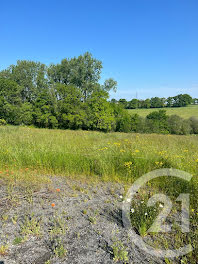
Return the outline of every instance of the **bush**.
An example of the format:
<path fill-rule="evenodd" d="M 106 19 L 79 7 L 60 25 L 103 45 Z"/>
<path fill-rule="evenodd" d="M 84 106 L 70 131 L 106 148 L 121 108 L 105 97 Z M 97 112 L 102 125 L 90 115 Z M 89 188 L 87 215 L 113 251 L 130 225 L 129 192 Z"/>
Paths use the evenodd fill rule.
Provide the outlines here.
<path fill-rule="evenodd" d="M 115 131 L 122 132 L 126 132 L 126 133 L 131 131 L 131 117 L 129 113 L 125 110 L 121 104 L 111 104 L 111 105 L 113 109 L 113 114 L 115 118 L 116 124 Z"/>
<path fill-rule="evenodd" d="M 171 115 L 168 119 L 168 123 L 169 131 L 171 134 L 176 134 L 178 135 L 182 134 L 182 129 L 183 119 L 179 116 L 175 115 Z"/>
<path fill-rule="evenodd" d="M 122 114 L 119 118 L 118 120 L 117 118 L 116 127 L 116 131 L 123 132 L 127 133 L 131 131 L 131 116 L 126 112 Z"/>
<path fill-rule="evenodd" d="M 192 130 L 192 133 L 197 134 L 198 134 L 198 118 L 196 117 L 192 117 L 189 119 Z"/>
<path fill-rule="evenodd" d="M 192 128 L 189 120 L 183 120 L 182 125 L 182 133 L 183 135 L 187 135 L 191 133 L 192 133 Z"/>
<path fill-rule="evenodd" d="M 7 123 L 4 119 L 0 119 L 0 126 L 5 126 Z"/>
<path fill-rule="evenodd" d="M 131 116 L 131 129 L 132 131 L 137 133 L 140 132 L 140 133 L 145 132 L 145 119 L 138 115 L 139 114 L 135 114 Z"/>
<path fill-rule="evenodd" d="M 185 120 L 179 116 L 175 115 L 173 115 L 168 118 L 168 122 L 169 132 L 172 134 L 183 135 L 190 134 L 192 131 L 191 124 L 189 120 Z"/>
<path fill-rule="evenodd" d="M 153 133 L 168 133 L 168 117 L 165 110 L 161 110 L 157 111 L 154 111 L 150 113 L 150 114 L 146 116 L 146 132 Z"/>

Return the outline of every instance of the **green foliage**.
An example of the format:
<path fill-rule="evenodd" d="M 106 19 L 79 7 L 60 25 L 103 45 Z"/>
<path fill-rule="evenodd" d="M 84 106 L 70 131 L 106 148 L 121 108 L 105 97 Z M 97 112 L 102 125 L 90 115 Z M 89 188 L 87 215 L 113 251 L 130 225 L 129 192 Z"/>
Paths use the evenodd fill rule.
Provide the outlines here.
<path fill-rule="evenodd" d="M 134 132 L 145 132 L 145 122 L 144 118 L 143 118 L 137 114 L 133 114 L 135 115 L 131 115 L 131 130 Z"/>
<path fill-rule="evenodd" d="M 190 124 L 192 129 L 192 131 L 194 134 L 198 134 L 198 118 L 196 117 L 192 117 L 188 120 L 190 120 Z"/>
<path fill-rule="evenodd" d="M 128 107 L 130 109 L 134 109 L 138 108 L 139 104 L 139 100 L 137 99 L 133 99 L 129 102 Z"/>
<path fill-rule="evenodd" d="M 92 55 L 88 52 L 86 52 L 86 53 L 76 58 L 76 57 L 69 59 L 63 59 L 60 64 L 55 65 L 51 65 L 48 70 L 48 74 L 50 79 L 52 83 L 59 83 L 67 85 L 73 85 L 80 89 L 81 92 L 83 96 L 83 98 L 86 102 L 87 99 L 95 89 L 95 86 L 98 82 L 100 78 L 101 68 L 102 70 L 102 62 L 92 57 Z"/>
<path fill-rule="evenodd" d="M 192 104 L 196 105 L 198 101 L 195 97 L 194 100 L 190 95 L 186 94 L 179 94 L 179 95 L 172 97 L 164 98 L 154 97 L 150 99 L 141 100 L 137 99 L 132 99 L 132 100 L 128 102 L 124 99 L 121 99 L 121 103 L 124 102 L 124 107 L 129 109 L 133 109 L 142 108 L 140 109 L 146 108 L 144 109 L 152 108 L 177 107 L 185 107 Z"/>
<path fill-rule="evenodd" d="M 0 126 L 3 126 L 7 124 L 7 123 L 4 119 L 0 119 Z"/>
<path fill-rule="evenodd" d="M 38 62 L 23 60 L 18 60 L 16 65 L 12 65 L 7 69 L 1 73 L 1 77 L 2 76 L 7 79 L 11 80 L 15 82 L 21 87 L 21 92 L 20 90 L 22 101 L 24 102 L 29 101 L 27 102 L 32 102 L 40 91 L 47 88 L 46 70 L 46 66 L 45 65 Z"/>
<path fill-rule="evenodd" d="M 127 100 L 125 99 L 121 99 L 119 100 L 119 104 L 120 104 L 125 108 L 127 108 L 128 104 Z"/>
<path fill-rule="evenodd" d="M 0 118 L 5 120 L 8 124 L 19 125 L 34 125 L 42 128 L 85 129 L 90 129 L 99 130 L 107 132 L 115 129 L 115 118 L 113 114 L 113 110 L 109 102 L 107 102 L 108 96 L 108 92 L 113 89 L 115 91 L 117 86 L 117 82 L 111 78 L 107 79 L 102 86 L 99 82 L 102 66 L 102 62 L 92 57 L 90 53 L 86 52 L 85 54 L 69 59 L 63 59 L 60 64 L 55 65 L 51 65 L 47 68 L 45 65 L 38 62 L 28 61 L 17 61 L 17 65 L 12 65 L 7 69 L 0 73 Z"/>
<path fill-rule="evenodd" d="M 23 242 L 23 238 L 21 237 L 16 237 L 13 241 L 13 245 L 17 245 Z"/>
<path fill-rule="evenodd" d="M 39 62 L 23 60 L 19 60 L 16 65 L 12 65 L 5 70 L 0 72 L 0 121 L 0 125 L 8 124 L 15 125 L 32 125 L 41 128 L 50 128 L 96 130 L 105 132 L 116 131 L 122 132 L 159 133 L 169 133 L 182 134 L 197 133 L 197 123 L 194 119 L 188 120 L 181 120 L 177 118 L 168 119 L 164 111 L 154 112 L 150 114 L 144 119 L 136 115 L 132 116 L 124 109 L 129 108 L 157 108 L 169 106 L 179 107 L 194 103 L 196 104 L 196 99 L 192 100 L 190 96 L 186 94 L 181 94 L 175 97 L 163 98 L 156 97 L 144 100 L 133 99 L 129 102 L 125 99 L 121 99 L 117 102 L 114 98 L 109 103 L 109 91 L 116 91 L 117 87 L 117 83 L 114 79 L 110 78 L 104 81 L 102 85 L 99 83 L 102 66 L 101 61 L 97 60 L 88 52 L 77 57 L 62 60 L 59 64 L 47 66 Z M 178 122 L 178 127 L 175 123 Z"/>
<path fill-rule="evenodd" d="M 88 129 L 96 130 L 100 130 L 106 132 L 108 132 L 114 130 L 116 124 L 112 106 L 111 105 L 106 99 L 108 98 L 108 93 L 104 91 L 95 91 L 91 96 L 87 102 L 88 109 L 87 118 L 87 123 Z"/>
<path fill-rule="evenodd" d="M 152 99 L 151 97 L 150 104 L 151 108 L 159 108 L 164 107 L 165 101 L 165 99 L 164 98 L 154 97 Z"/>
<path fill-rule="evenodd" d="M 115 93 L 117 89 L 117 82 L 112 78 L 108 78 L 110 79 L 105 80 L 104 84 L 102 86 L 103 90 L 107 91 L 108 92 L 111 90 L 113 90 Z"/>
<path fill-rule="evenodd" d="M 113 257 L 114 262 L 122 261 L 123 263 L 127 263 L 129 259 L 128 258 L 128 253 L 126 249 L 126 248 L 121 241 L 116 240 L 116 242 L 115 240 L 112 246 L 114 258 Z"/>
<path fill-rule="evenodd" d="M 167 119 L 168 121 L 168 116 L 166 115 L 166 111 L 164 110 L 158 110 L 160 111 L 155 111 L 146 116 L 146 124 L 148 131 L 149 132 L 164 133 L 168 133 L 168 124 Z"/>
<path fill-rule="evenodd" d="M 192 130 L 190 120 L 185 120 L 182 118 L 176 115 L 173 115 L 168 118 L 168 125 L 170 133 L 173 134 L 181 135 L 186 134 L 190 134 Z"/>

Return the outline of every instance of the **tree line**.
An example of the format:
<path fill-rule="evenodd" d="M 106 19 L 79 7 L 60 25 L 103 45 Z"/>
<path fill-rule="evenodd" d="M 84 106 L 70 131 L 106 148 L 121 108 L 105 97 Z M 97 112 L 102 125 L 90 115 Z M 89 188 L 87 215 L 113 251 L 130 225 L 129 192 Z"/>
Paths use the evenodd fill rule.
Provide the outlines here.
<path fill-rule="evenodd" d="M 192 98 L 190 95 L 186 94 L 179 94 L 179 95 L 172 97 L 165 98 L 153 97 L 150 99 L 141 100 L 139 99 L 133 99 L 129 101 L 128 101 L 125 99 L 121 99 L 117 100 L 113 99 L 111 101 L 112 103 L 121 104 L 126 109 L 151 108 L 156 108 L 175 107 L 183 107 L 187 106 L 191 104 L 197 105 L 198 103 L 198 98 Z"/>
<path fill-rule="evenodd" d="M 103 84 L 99 83 L 102 67 L 102 62 L 94 58 L 90 53 L 86 52 L 85 54 L 70 59 L 66 58 L 59 63 L 47 66 L 39 62 L 23 60 L 17 61 L 16 65 L 11 65 L 6 69 L 0 72 L 0 125 L 8 124 L 15 125 L 24 125 L 33 126 L 41 128 L 77 129 L 90 130 L 95 130 L 107 132 L 111 131 L 130 132 L 139 132 L 174 133 L 178 134 L 193 133 L 197 133 L 197 122 L 196 118 L 191 120 L 184 120 L 179 117 L 172 117 L 172 120 L 163 112 L 152 113 L 144 119 L 137 115 L 131 115 L 123 108 L 127 108 L 121 103 L 115 103 L 113 100 L 109 101 L 109 92 L 112 90 L 116 91 L 117 83 L 113 78 L 106 79 Z M 179 132 L 173 129 L 175 122 L 179 124 L 181 128 Z"/>

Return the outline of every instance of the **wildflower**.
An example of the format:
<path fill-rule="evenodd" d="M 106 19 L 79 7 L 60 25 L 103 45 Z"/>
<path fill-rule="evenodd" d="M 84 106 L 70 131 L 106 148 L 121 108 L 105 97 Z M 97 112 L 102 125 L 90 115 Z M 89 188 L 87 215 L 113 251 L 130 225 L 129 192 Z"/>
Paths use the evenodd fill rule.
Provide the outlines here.
<path fill-rule="evenodd" d="M 104 150 L 107 150 L 109 148 L 105 147 L 101 149 L 98 149 L 102 151 Z"/>
<path fill-rule="evenodd" d="M 132 213 L 136 212 L 135 211 L 132 207 L 131 212 Z"/>
<path fill-rule="evenodd" d="M 190 210 L 194 213 L 194 209 Z"/>
<path fill-rule="evenodd" d="M 125 201 L 130 202 L 132 200 L 129 198 Z"/>
<path fill-rule="evenodd" d="M 145 201 L 141 201 L 141 204 L 145 203 L 143 202 Z"/>
<path fill-rule="evenodd" d="M 121 200 L 123 197 L 121 194 L 120 196 L 119 196 Z"/>
<path fill-rule="evenodd" d="M 145 215 L 146 216 L 149 214 L 146 212 Z"/>
<path fill-rule="evenodd" d="M 120 152 L 127 152 L 123 149 L 120 149 Z"/>
<path fill-rule="evenodd" d="M 55 207 L 55 203 L 52 203 L 51 206 L 54 207 Z"/>
<path fill-rule="evenodd" d="M 125 167 L 130 168 L 132 164 L 132 162 L 130 160 L 129 162 L 125 162 L 124 165 Z"/>
<path fill-rule="evenodd" d="M 55 190 L 58 192 L 60 192 L 60 189 L 58 188 Z"/>
<path fill-rule="evenodd" d="M 135 151 L 136 153 L 140 152 L 137 148 Z"/>
<path fill-rule="evenodd" d="M 159 206 L 161 208 L 163 208 L 163 204 L 160 203 Z"/>

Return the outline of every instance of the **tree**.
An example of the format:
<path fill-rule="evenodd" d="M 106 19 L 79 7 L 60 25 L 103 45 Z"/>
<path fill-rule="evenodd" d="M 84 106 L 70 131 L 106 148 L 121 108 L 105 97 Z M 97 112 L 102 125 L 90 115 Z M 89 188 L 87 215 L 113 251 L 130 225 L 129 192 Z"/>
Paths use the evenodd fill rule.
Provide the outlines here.
<path fill-rule="evenodd" d="M 30 102 L 27 102 L 23 103 L 20 109 L 20 115 L 21 123 L 25 125 L 31 125 L 33 122 L 33 108 L 32 104 L 28 103 Z"/>
<path fill-rule="evenodd" d="M 50 66 L 48 71 L 48 75 L 50 79 L 51 83 L 57 82 L 68 85 L 73 85 L 80 89 L 84 101 L 86 101 L 88 97 L 92 94 L 97 86 L 100 77 L 102 66 L 102 62 L 94 58 L 91 53 L 87 52 L 86 53 L 76 58 L 76 57 L 69 59 L 63 59 L 60 64 Z M 105 84 L 113 85 L 113 78 Z"/>
<path fill-rule="evenodd" d="M 21 90 L 21 98 L 23 102 L 33 102 L 39 92 L 44 89 L 47 89 L 46 69 L 45 65 L 38 62 L 29 61 L 25 60 L 18 60 L 16 65 L 12 65 L 6 70 L 1 73 L 1 75 L 5 78 L 15 81 L 22 89 Z"/>
<path fill-rule="evenodd" d="M 172 97 L 168 97 L 166 101 L 166 106 L 168 107 L 172 107 L 174 104 L 174 98 Z"/>
<path fill-rule="evenodd" d="M 84 124 L 84 120 L 86 119 L 86 115 L 83 104 L 82 99 L 82 94 L 80 90 L 73 85 L 68 85 L 62 84 L 58 83 L 60 84 L 56 84 L 55 89 L 58 102 L 58 116 L 59 124 L 61 128 L 68 128 L 75 129 L 82 128 Z"/>
<path fill-rule="evenodd" d="M 110 79 L 105 80 L 104 84 L 102 85 L 102 89 L 108 92 L 111 90 L 113 90 L 115 93 L 117 90 L 117 81 L 116 81 L 112 78 L 108 78 Z"/>
<path fill-rule="evenodd" d="M 152 97 L 150 101 L 151 107 L 152 108 L 160 108 L 164 107 L 164 98 L 154 97 L 153 98 Z"/>
<path fill-rule="evenodd" d="M 6 122 L 11 124 L 16 125 L 20 124 L 21 120 L 20 119 L 20 114 L 21 108 L 20 108 L 22 104 L 20 96 L 21 88 L 16 82 L 4 78 L 0 78 L 0 118 L 6 120 Z"/>
<path fill-rule="evenodd" d="M 151 107 L 151 103 L 150 99 L 147 99 L 142 102 L 142 107 L 145 108 L 150 108 Z"/>
<path fill-rule="evenodd" d="M 128 109 L 134 109 L 138 108 L 139 104 L 139 103 L 138 99 L 131 99 L 133 100 L 129 101 L 128 107 L 130 108 Z"/>
<path fill-rule="evenodd" d="M 43 91 L 38 94 L 36 99 L 33 104 L 33 121 L 36 126 L 40 127 L 51 128 L 55 128 L 58 126 L 58 122 L 56 118 L 57 113 L 56 108 L 56 103 L 54 103 L 54 100 L 52 95 L 49 90 L 47 91 Z"/>
<path fill-rule="evenodd" d="M 113 131 L 114 130 L 116 125 L 116 121 L 114 115 L 112 104 L 107 101 L 108 97 L 108 93 L 104 91 L 100 90 L 102 91 L 97 91 L 93 93 L 87 102 L 88 109 L 87 110 L 87 125 L 88 129 L 104 131 L 105 132 Z"/>
<path fill-rule="evenodd" d="M 117 102 L 117 100 L 113 98 L 112 97 L 111 102 L 112 104 L 116 104 Z"/>
<path fill-rule="evenodd" d="M 196 105 L 198 104 L 198 98 L 194 98 L 192 101 L 193 104 Z"/>
<path fill-rule="evenodd" d="M 128 104 L 127 100 L 125 99 L 119 99 L 119 104 L 123 106 L 123 108 L 127 108 Z"/>
<path fill-rule="evenodd" d="M 174 101 L 173 104 L 174 107 L 181 107 L 186 106 L 192 103 L 192 97 L 190 95 L 186 94 L 180 94 L 174 97 L 173 98 Z"/>

